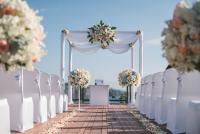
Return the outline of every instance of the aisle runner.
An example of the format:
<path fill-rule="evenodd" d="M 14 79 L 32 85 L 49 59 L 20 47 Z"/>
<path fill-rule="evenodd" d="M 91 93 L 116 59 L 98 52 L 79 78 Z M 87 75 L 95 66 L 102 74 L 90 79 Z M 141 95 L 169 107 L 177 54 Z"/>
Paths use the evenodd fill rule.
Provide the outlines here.
<path fill-rule="evenodd" d="M 61 132 L 58 134 L 119 134 L 117 133 L 124 134 L 141 134 L 152 133 L 148 131 L 147 131 L 143 125 L 133 118 L 132 114 L 128 111 L 131 110 L 125 105 L 110 105 L 108 106 L 93 106 L 95 107 L 86 106 L 84 107 L 85 111 L 83 112 L 77 113 L 77 115 L 70 119 L 68 125 L 62 128 Z"/>

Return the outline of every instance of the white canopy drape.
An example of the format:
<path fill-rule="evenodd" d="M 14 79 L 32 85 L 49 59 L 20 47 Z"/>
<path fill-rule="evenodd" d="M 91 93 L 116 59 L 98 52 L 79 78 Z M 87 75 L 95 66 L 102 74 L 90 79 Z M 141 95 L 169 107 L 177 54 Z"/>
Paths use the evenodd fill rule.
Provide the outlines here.
<path fill-rule="evenodd" d="M 92 44 L 89 42 L 88 41 L 87 35 L 87 31 L 71 31 L 66 37 L 66 38 L 69 42 L 72 48 L 82 53 L 86 53 L 89 52 L 89 53 L 93 52 L 93 53 L 101 49 L 101 45 L 97 43 Z M 138 37 L 136 34 L 136 32 L 116 32 L 116 36 L 114 40 L 114 43 L 110 43 L 110 45 L 106 48 L 109 50 L 114 53 L 119 54 L 126 52 L 130 49 L 129 43 L 135 43 L 137 41 Z"/>
<path fill-rule="evenodd" d="M 91 44 L 88 39 L 87 36 L 88 35 L 87 31 L 72 31 L 64 30 L 62 31 L 61 40 L 61 67 L 60 74 L 64 81 L 64 83 L 66 78 L 65 75 L 65 56 L 64 58 L 65 52 L 65 45 L 67 41 L 69 45 L 69 63 L 68 72 L 69 74 L 72 70 L 72 51 L 74 50 L 78 51 L 82 53 L 94 53 L 101 49 L 101 44 L 97 43 Z M 106 49 L 116 54 L 121 54 L 126 52 L 130 50 L 128 49 L 131 49 L 131 68 L 133 68 L 134 64 L 134 49 L 133 45 L 139 40 L 140 47 L 139 48 L 140 53 L 139 56 L 139 72 L 142 77 L 143 71 L 143 34 L 139 31 L 116 31 L 116 36 L 115 34 L 114 42 L 109 44 L 109 45 Z M 68 93 L 69 103 L 72 103 L 72 88 L 68 80 Z"/>

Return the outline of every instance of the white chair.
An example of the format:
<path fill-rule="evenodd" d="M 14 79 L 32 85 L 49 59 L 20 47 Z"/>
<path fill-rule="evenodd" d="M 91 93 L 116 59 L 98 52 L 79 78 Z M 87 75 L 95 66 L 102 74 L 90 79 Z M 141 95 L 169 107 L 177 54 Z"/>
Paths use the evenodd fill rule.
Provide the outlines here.
<path fill-rule="evenodd" d="M 11 130 L 22 132 L 33 127 L 33 102 L 31 97 L 26 97 L 23 87 L 23 70 L 21 69 L 15 72 L 5 72 L 5 71 L 1 69 L 0 74 L 0 83 L 1 87 L 0 88 L 0 95 L 6 97 L 9 105 L 10 111 L 10 124 Z"/>
<path fill-rule="evenodd" d="M 55 96 L 51 94 L 51 79 L 50 75 L 45 72 L 40 72 L 40 84 L 41 94 L 42 96 L 46 96 L 47 100 L 47 113 L 49 118 L 52 118 L 56 116 L 56 101 Z"/>
<path fill-rule="evenodd" d="M 142 78 L 141 83 L 141 90 L 140 88 L 141 92 L 140 90 L 139 103 L 139 109 L 140 113 L 144 114 L 144 100 L 145 88 L 145 84 L 144 79 L 146 78 Z"/>
<path fill-rule="evenodd" d="M 54 75 L 52 73 L 51 78 L 51 94 L 55 96 L 56 102 L 56 113 L 62 113 L 63 111 L 63 95 L 61 89 L 62 91 L 61 86 L 61 81 L 59 77 L 60 76 Z"/>
<path fill-rule="evenodd" d="M 188 113 L 188 107 L 189 101 L 199 99 L 200 97 L 200 89 L 199 91 L 200 83 L 200 73 L 197 71 L 194 71 L 180 75 L 179 79 L 177 95 L 177 99 L 173 100 L 171 100 L 171 102 L 169 106 L 171 110 L 168 110 L 167 124 L 167 128 L 173 133 L 184 133 L 186 130 L 186 120 L 187 114 L 189 117 L 191 113 Z M 195 121 L 191 124 L 196 125 L 199 127 L 199 124 L 195 124 Z"/>
<path fill-rule="evenodd" d="M 171 98 L 176 98 L 177 91 L 177 87 L 178 83 L 177 84 L 178 72 L 173 68 L 164 71 L 163 78 L 163 85 L 160 83 L 161 84 L 160 87 L 164 86 L 163 87 L 162 89 L 162 93 L 161 97 L 157 97 L 155 111 L 155 121 L 160 124 L 166 124 L 167 122 L 168 105 L 170 101 Z"/>
<path fill-rule="evenodd" d="M 10 117 L 9 106 L 7 100 L 8 99 L 0 99 L 0 133 L 3 134 L 10 134 Z"/>
<path fill-rule="evenodd" d="M 157 101 L 161 98 L 162 94 L 163 83 L 162 79 L 163 81 L 163 72 L 157 72 L 159 73 L 155 73 L 152 77 L 152 91 L 151 100 L 150 104 L 151 102 L 150 113 L 150 117 L 151 119 L 155 119 L 155 110 L 157 106 Z"/>
<path fill-rule="evenodd" d="M 24 91 L 26 96 L 31 97 L 32 97 L 33 101 L 34 109 L 34 122 L 38 123 L 47 121 L 47 100 L 46 96 L 42 95 L 41 96 L 40 83 L 40 72 L 36 69 L 32 70 L 34 71 L 29 71 L 24 69 L 23 74 L 24 80 L 23 85 L 24 83 Z"/>
<path fill-rule="evenodd" d="M 189 102 L 188 111 L 187 109 L 187 114 L 186 129 L 186 134 L 200 134 L 200 125 L 199 127 L 200 123 L 200 101 L 198 97 L 198 100 L 193 100 Z"/>
<path fill-rule="evenodd" d="M 138 110 L 139 110 L 140 97 L 141 91 L 141 83 L 137 88 L 136 97 L 136 101 L 135 105 Z"/>
<path fill-rule="evenodd" d="M 145 77 L 145 103 L 144 101 L 145 106 L 144 104 L 145 110 L 144 112 L 148 118 L 151 118 L 150 112 L 151 106 L 151 102 L 152 88 L 152 75 L 149 75 Z"/>

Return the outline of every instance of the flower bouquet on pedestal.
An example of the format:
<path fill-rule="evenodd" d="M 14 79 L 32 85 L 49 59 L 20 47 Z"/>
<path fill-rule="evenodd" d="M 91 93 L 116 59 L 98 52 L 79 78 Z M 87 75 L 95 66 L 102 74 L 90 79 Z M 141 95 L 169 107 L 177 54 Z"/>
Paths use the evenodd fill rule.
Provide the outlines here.
<path fill-rule="evenodd" d="M 72 71 L 69 76 L 69 81 L 72 86 L 76 88 L 79 88 L 79 111 L 81 111 L 80 106 L 80 90 L 84 88 L 89 82 L 90 77 L 89 72 L 83 69 L 76 69 Z"/>
<path fill-rule="evenodd" d="M 137 73 L 131 69 L 127 69 L 125 70 L 120 73 L 119 73 L 118 77 L 118 81 L 120 86 L 125 87 L 126 85 L 127 89 L 127 103 L 132 102 L 130 101 L 134 98 L 131 98 L 131 93 L 132 95 L 131 90 L 131 86 L 138 86 L 140 84 L 141 78 L 139 73 Z M 128 93 L 129 91 L 129 95 Z"/>

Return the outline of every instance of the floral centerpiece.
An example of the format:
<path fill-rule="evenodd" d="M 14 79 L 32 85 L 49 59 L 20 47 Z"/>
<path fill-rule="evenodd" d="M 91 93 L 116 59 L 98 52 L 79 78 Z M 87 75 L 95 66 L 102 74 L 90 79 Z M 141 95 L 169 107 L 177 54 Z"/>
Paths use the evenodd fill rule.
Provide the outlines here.
<path fill-rule="evenodd" d="M 76 69 L 72 71 L 69 76 L 69 80 L 70 84 L 74 87 L 79 88 L 79 96 L 78 94 L 79 98 L 79 111 L 81 111 L 80 106 L 80 100 L 82 95 L 83 97 L 83 93 L 81 89 L 85 89 L 83 88 L 88 84 L 90 77 L 89 72 L 83 69 Z"/>
<path fill-rule="evenodd" d="M 83 69 L 76 69 L 72 71 L 69 76 L 69 80 L 71 85 L 75 87 L 84 87 L 88 84 L 90 77 L 89 72 Z"/>
<path fill-rule="evenodd" d="M 139 73 L 137 73 L 131 69 L 127 69 L 119 73 L 118 77 L 118 81 L 120 86 L 125 87 L 126 85 L 127 95 L 126 93 L 127 98 L 126 101 L 127 103 L 131 102 L 132 98 L 131 87 L 134 86 L 138 86 L 140 84 L 141 78 Z"/>
<path fill-rule="evenodd" d="M 102 48 L 104 49 L 108 46 L 109 46 L 110 43 L 114 42 L 115 33 L 116 27 L 111 26 L 106 24 L 102 21 L 100 21 L 100 23 L 96 25 L 91 26 L 93 27 L 87 28 L 89 29 L 87 38 L 89 39 L 89 42 L 93 44 L 94 43 L 100 43 Z"/>
<path fill-rule="evenodd" d="M 141 78 L 139 73 L 137 73 L 131 69 L 127 69 L 125 70 L 120 73 L 119 74 L 118 79 L 119 85 L 123 87 L 126 86 L 138 86 L 140 84 Z"/>
<path fill-rule="evenodd" d="M 40 60 L 40 59 L 45 53 L 43 49 L 43 44 L 42 40 L 43 40 L 45 36 L 42 25 L 40 23 L 42 19 L 41 17 L 37 16 L 37 13 L 31 9 L 28 5 L 26 1 L 22 0 L 0 0 L 0 64 L 4 66 L 6 70 L 12 70 L 21 67 L 32 68 L 32 64 Z"/>
<path fill-rule="evenodd" d="M 167 26 L 163 31 L 162 35 L 164 36 L 164 40 L 162 42 L 164 51 L 164 55 L 170 64 L 182 72 L 189 71 L 191 71 L 195 69 L 199 71 L 200 71 L 200 1 L 196 1 L 191 5 L 184 1 L 180 1 L 182 2 L 178 3 L 174 11 L 173 17 L 171 20 L 167 21 Z"/>

